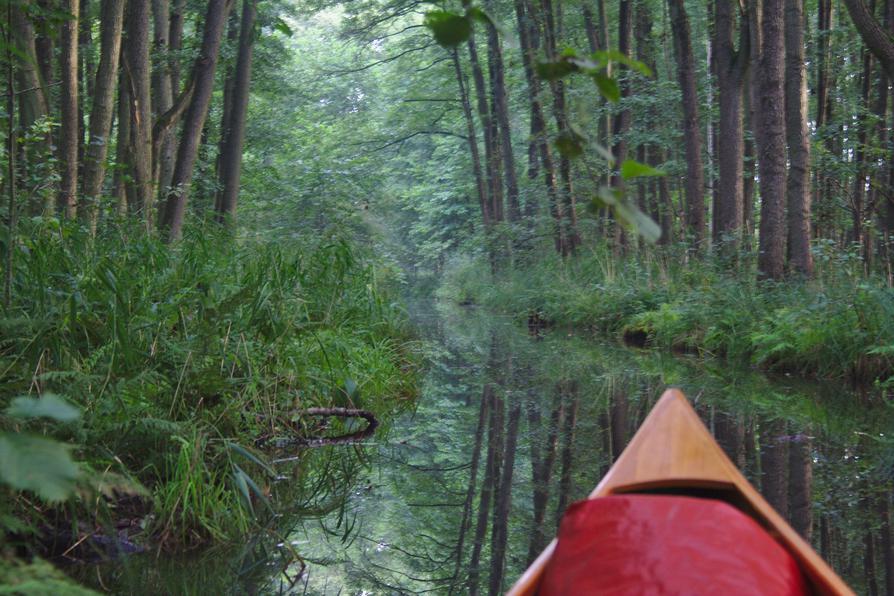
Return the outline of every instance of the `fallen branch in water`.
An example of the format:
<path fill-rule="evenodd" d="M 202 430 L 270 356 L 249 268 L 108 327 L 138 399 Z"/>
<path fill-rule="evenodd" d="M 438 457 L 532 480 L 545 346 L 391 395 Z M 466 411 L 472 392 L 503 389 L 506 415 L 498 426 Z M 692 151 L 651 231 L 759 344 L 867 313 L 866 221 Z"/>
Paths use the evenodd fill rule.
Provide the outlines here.
<path fill-rule="evenodd" d="M 362 418 L 367 421 L 367 426 L 357 431 L 332 437 L 294 437 L 274 440 L 277 448 L 293 446 L 315 447 L 355 443 L 366 439 L 373 435 L 379 423 L 374 414 L 366 410 L 352 408 L 334 407 L 315 407 L 293 412 L 296 417 L 304 416 L 350 418 Z M 267 443 L 269 439 L 263 438 L 256 443 L 259 447 Z"/>

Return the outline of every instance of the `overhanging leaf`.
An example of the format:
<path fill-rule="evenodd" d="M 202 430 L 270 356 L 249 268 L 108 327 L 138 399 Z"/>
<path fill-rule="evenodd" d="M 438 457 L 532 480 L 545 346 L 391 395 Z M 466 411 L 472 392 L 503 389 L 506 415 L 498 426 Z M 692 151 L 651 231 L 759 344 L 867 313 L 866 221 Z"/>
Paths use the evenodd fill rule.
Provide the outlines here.
<path fill-rule="evenodd" d="M 594 72 L 591 75 L 596 84 L 598 89 L 603 96 L 609 101 L 616 103 L 621 99 L 621 92 L 617 81 L 613 78 L 601 72 Z"/>
<path fill-rule="evenodd" d="M 593 201 L 595 207 L 607 207 L 611 209 L 615 217 L 625 228 L 642 236 L 646 242 L 655 243 L 661 237 L 661 229 L 649 216 L 644 213 L 634 204 L 627 201 L 620 190 L 606 187 L 601 187 Z"/>
<path fill-rule="evenodd" d="M 292 37 L 294 33 L 292 29 L 283 19 L 278 17 L 274 23 L 273 27 L 275 31 L 277 31 L 288 37 Z"/>
<path fill-rule="evenodd" d="M 542 61 L 537 63 L 536 67 L 537 73 L 540 79 L 548 81 L 560 79 L 578 70 L 576 66 L 571 62 L 566 60 L 560 60 L 556 61 Z"/>
<path fill-rule="evenodd" d="M 39 399 L 28 396 L 21 396 L 13 399 L 6 411 L 7 416 L 21 419 L 48 418 L 60 422 L 71 422 L 80 416 L 79 410 L 60 397 L 50 393 L 45 393 Z"/>
<path fill-rule="evenodd" d="M 572 130 L 566 130 L 559 134 L 556 138 L 554 142 L 557 149 L 563 156 L 570 158 L 578 157 L 583 154 L 586 140 L 583 136 Z"/>
<path fill-rule="evenodd" d="M 472 31 L 472 27 L 471 20 L 466 16 L 446 11 L 437 10 L 426 13 L 424 23 L 427 28 L 431 30 L 437 43 L 446 48 L 452 48 L 469 39 Z"/>
<path fill-rule="evenodd" d="M 635 160 L 627 159 L 622 164 L 620 170 L 621 177 L 626 180 L 639 177 L 658 176 L 662 176 L 666 174 L 662 171 L 642 163 Z"/>
<path fill-rule="evenodd" d="M 65 500 L 73 493 L 79 474 L 79 468 L 69 455 L 69 447 L 57 441 L 36 436 L 10 433 L 0 434 L 0 481 L 16 490 L 32 491 L 45 500 L 53 502 Z"/>

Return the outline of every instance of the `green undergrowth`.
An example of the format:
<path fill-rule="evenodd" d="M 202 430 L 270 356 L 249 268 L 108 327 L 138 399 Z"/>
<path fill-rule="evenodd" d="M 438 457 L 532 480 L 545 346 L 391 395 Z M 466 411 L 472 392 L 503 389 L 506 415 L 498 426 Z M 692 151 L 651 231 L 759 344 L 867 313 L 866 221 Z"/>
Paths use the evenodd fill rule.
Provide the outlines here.
<path fill-rule="evenodd" d="M 264 440 L 336 434 L 351 427 L 349 422 L 314 418 L 301 413 L 309 407 L 357 407 L 384 419 L 413 399 L 417 357 L 401 309 L 393 303 L 375 267 L 347 242 L 336 237 L 289 243 L 239 240 L 211 228 L 194 228 L 174 247 L 133 229 L 116 230 L 92 241 L 80 227 L 61 227 L 54 221 L 26 222 L 16 251 L 11 304 L 0 316 L 0 461 L 0 561 L 13 550 L 36 550 L 34 536 L 51 528 L 99 529 L 131 517 L 140 541 L 153 547 L 183 548 L 236 539 L 271 518 L 275 505 L 269 498 L 278 473 L 267 464 L 267 455 L 259 446 Z"/>
<path fill-rule="evenodd" d="M 729 358 L 769 370 L 894 386 L 894 291 L 879 280 L 863 276 L 861 267 L 822 259 L 818 253 L 818 274 L 814 280 L 779 283 L 758 282 L 749 258 L 743 257 L 737 268 L 715 259 L 693 260 L 680 251 L 654 252 L 621 259 L 606 250 L 595 250 L 566 261 L 549 255 L 492 276 L 489 265 L 469 257 L 455 260 L 438 291 L 439 298 L 463 304 L 474 304 L 535 322 L 590 329 L 593 333 L 626 338 L 629 342 L 647 347 L 698 354 L 707 358 Z"/>

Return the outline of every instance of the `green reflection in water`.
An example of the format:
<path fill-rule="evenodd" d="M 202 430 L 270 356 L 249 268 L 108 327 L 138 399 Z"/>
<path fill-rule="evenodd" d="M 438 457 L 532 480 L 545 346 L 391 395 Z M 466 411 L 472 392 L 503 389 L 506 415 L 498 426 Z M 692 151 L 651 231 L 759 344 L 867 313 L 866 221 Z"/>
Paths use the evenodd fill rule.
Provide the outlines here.
<path fill-rule="evenodd" d="M 859 593 L 870 593 L 872 581 L 884 589 L 886 548 L 884 520 L 889 511 L 892 445 L 884 429 L 894 429 L 894 413 L 878 394 L 855 391 L 840 385 L 764 375 L 720 362 L 705 364 L 694 359 L 631 350 L 557 330 L 536 334 L 493 315 L 470 308 L 418 311 L 416 319 L 429 348 L 430 363 L 415 411 L 401 415 L 364 445 L 327 447 L 306 454 L 288 473 L 295 506 L 274 525 L 278 528 L 241 551 L 191 559 L 131 559 L 129 577 L 119 565 L 100 569 L 119 591 L 134 593 L 296 593 L 300 594 L 491 593 L 505 590 L 553 535 L 562 509 L 591 491 L 666 386 L 681 386 L 725 449 L 798 529 L 810 532 L 813 544 Z M 294 552 L 302 557 L 307 569 L 298 584 L 288 584 L 303 569 Z"/>

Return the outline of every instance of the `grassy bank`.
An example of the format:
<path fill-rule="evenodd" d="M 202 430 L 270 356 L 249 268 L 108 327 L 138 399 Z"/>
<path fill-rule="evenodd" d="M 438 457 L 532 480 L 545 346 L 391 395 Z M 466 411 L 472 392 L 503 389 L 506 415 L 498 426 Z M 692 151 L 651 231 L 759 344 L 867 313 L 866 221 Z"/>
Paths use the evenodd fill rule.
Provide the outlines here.
<path fill-rule="evenodd" d="M 130 522 L 129 539 L 155 547 L 184 548 L 235 539 L 271 517 L 270 487 L 276 481 L 258 444 L 350 430 L 350 423 L 305 415 L 310 407 L 352 406 L 384 418 L 414 396 L 414 361 L 402 314 L 391 302 L 371 263 L 363 261 L 349 244 L 336 238 L 293 244 L 236 241 L 211 229 L 194 229 L 174 248 L 134 230 L 121 230 L 91 241 L 81 229 L 40 221 L 23 234 L 15 258 L 11 305 L 0 317 L 0 461 L 0 557 L 43 549 L 35 545 L 71 530 L 66 543 Z"/>
<path fill-rule="evenodd" d="M 894 291 L 879 280 L 865 278 L 860 263 L 845 259 L 830 260 L 818 253 L 818 276 L 810 282 L 759 283 L 747 257 L 735 268 L 716 260 L 688 261 L 682 253 L 672 251 L 619 259 L 608 251 L 594 250 L 567 262 L 548 254 L 522 266 L 492 276 L 488 264 L 474 259 L 455 260 L 438 292 L 440 298 L 461 303 L 474 303 L 524 319 L 532 318 L 552 324 L 582 328 L 645 346 L 738 360 L 762 368 L 822 377 L 894 384 Z"/>

